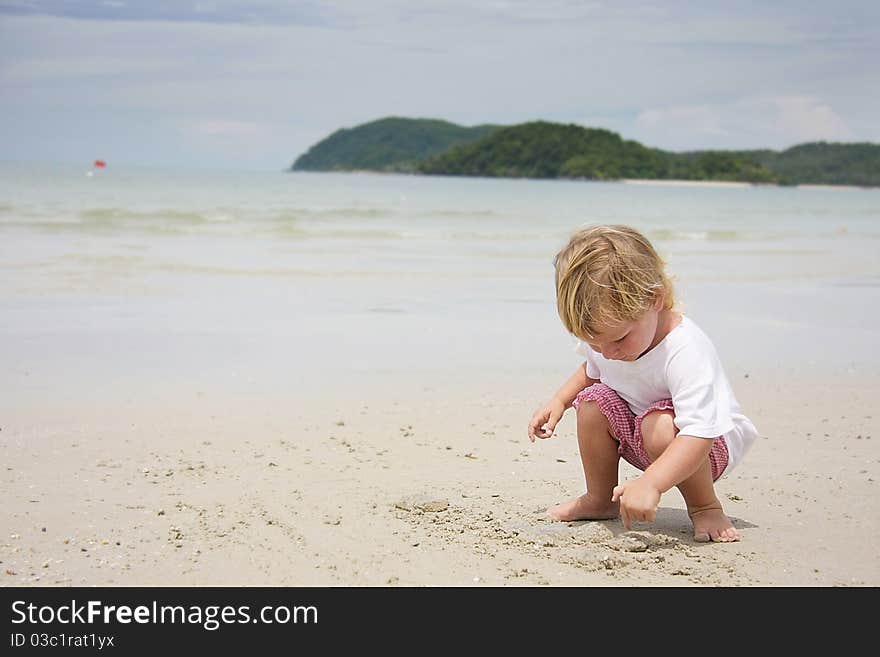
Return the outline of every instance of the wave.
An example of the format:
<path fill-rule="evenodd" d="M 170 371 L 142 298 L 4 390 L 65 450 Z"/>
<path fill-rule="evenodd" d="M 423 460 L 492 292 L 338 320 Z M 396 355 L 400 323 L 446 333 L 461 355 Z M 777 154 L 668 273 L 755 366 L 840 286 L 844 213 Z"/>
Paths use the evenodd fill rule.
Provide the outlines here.
<path fill-rule="evenodd" d="M 235 211 L 214 211 L 206 212 L 165 209 L 148 211 L 138 211 L 127 209 L 109 207 L 111 208 L 94 208 L 80 212 L 79 217 L 86 223 L 111 226 L 138 223 L 157 224 L 155 223 L 194 225 L 231 222 L 237 218 Z"/>
<path fill-rule="evenodd" d="M 237 211 L 213 210 L 205 212 L 174 210 L 167 209 L 143 211 L 114 207 L 101 207 L 82 210 L 59 211 L 48 208 L 41 210 L 29 208 L 20 208 L 6 205 L 0 208 L 0 223 L 6 226 L 33 227 L 35 228 L 112 229 L 140 228 L 148 231 L 173 232 L 175 228 L 234 223 L 237 218 Z"/>
<path fill-rule="evenodd" d="M 558 219 L 549 223 L 528 213 L 509 216 L 503 212 L 484 208 L 465 209 L 412 207 L 385 207 L 379 203 L 358 205 L 342 202 L 339 206 L 302 203 L 266 205 L 256 198 L 253 204 L 231 204 L 227 206 L 146 208 L 109 205 L 81 208 L 45 203 L 26 205 L 6 202 L 0 203 L 0 227 L 58 231 L 78 231 L 86 233 L 127 232 L 149 235 L 193 235 L 202 233 L 221 236 L 279 238 L 286 240 L 416 240 L 428 243 L 440 242 L 514 244 L 563 240 L 572 225 L 562 226 Z M 741 227 L 712 226 L 711 218 L 697 219 L 690 225 L 685 221 L 659 219 L 659 225 L 645 230 L 649 238 L 658 242 L 713 243 L 777 242 L 790 239 L 817 238 L 848 234 L 852 238 L 876 239 L 879 233 L 862 218 L 876 215 L 873 208 L 854 208 L 845 216 L 837 218 L 838 209 L 798 209 L 797 216 L 770 217 L 763 223 L 754 218 Z"/>
<path fill-rule="evenodd" d="M 649 238 L 658 241 L 691 241 L 714 242 L 763 241 L 773 241 L 790 238 L 791 234 L 778 231 L 754 231 L 726 229 L 691 230 L 669 229 L 653 229 L 646 231 Z"/>

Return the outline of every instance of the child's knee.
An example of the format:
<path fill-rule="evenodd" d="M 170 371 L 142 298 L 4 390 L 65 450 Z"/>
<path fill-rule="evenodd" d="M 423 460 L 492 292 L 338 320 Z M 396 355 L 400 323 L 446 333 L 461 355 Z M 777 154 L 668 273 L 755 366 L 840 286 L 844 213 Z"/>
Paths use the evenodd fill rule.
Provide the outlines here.
<path fill-rule="evenodd" d="M 678 431 L 674 423 L 674 412 L 657 410 L 646 414 L 641 421 L 641 434 L 644 450 L 652 460 L 656 460 L 665 450 L 676 436 Z"/>
<path fill-rule="evenodd" d="M 577 407 L 577 420 L 578 428 L 590 430 L 598 428 L 608 428 L 608 423 L 607 419 L 596 401 L 584 401 Z"/>

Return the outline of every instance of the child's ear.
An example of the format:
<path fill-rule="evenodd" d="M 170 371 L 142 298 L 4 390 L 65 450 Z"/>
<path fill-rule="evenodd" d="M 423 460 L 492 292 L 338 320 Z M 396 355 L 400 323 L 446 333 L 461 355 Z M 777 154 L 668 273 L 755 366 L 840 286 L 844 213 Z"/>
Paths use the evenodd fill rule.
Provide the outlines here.
<path fill-rule="evenodd" d="M 665 300 L 665 296 L 664 292 L 658 292 L 655 296 L 654 300 L 652 304 L 652 309 L 658 312 L 663 309 Z"/>

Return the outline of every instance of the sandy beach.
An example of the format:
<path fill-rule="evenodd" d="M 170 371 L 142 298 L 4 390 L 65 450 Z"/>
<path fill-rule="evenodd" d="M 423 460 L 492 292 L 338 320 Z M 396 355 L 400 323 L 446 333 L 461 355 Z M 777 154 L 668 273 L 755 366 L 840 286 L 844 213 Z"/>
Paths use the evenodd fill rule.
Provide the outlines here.
<path fill-rule="evenodd" d="M 740 188 L 748 188 L 754 186 L 754 183 L 733 181 L 701 180 L 663 179 L 624 179 L 620 182 L 629 185 L 666 186 L 679 187 L 701 187 Z"/>
<path fill-rule="evenodd" d="M 540 393 L 552 381 L 545 375 L 518 383 L 499 399 L 496 381 L 481 387 L 454 382 L 343 391 L 334 399 L 223 399 L 200 395 L 161 404 L 62 411 L 25 410 L 5 416 L 1 553 L 4 585 L 59 586 L 121 585 L 512 586 L 877 586 L 880 576 L 876 553 L 880 435 L 875 401 L 880 385 L 866 380 L 760 380 L 740 377 L 736 383 L 742 405 L 752 414 L 764 437 L 737 471 L 717 485 L 720 496 L 744 540 L 736 544 L 695 544 L 679 494 L 674 490 L 663 496 L 656 524 L 641 523 L 627 533 L 619 521 L 561 523 L 544 520 L 543 511 L 549 505 L 581 492 L 582 482 L 570 411 L 553 439 L 530 445 L 524 427 Z M 623 463 L 623 478 L 636 473 Z"/>

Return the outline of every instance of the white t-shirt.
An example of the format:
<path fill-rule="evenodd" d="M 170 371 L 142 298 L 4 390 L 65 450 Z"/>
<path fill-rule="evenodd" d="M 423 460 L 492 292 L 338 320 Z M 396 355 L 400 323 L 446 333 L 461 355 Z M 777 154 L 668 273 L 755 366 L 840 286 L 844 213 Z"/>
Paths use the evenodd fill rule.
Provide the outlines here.
<path fill-rule="evenodd" d="M 628 404 L 634 415 L 641 415 L 654 403 L 663 399 L 672 399 L 675 417 L 674 422 L 681 435 L 709 438 L 723 436 L 728 448 L 728 464 L 723 474 L 730 473 L 758 437 L 757 430 L 749 419 L 742 414 L 714 346 L 708 336 L 688 317 L 682 316 L 680 323 L 670 331 L 660 343 L 635 361 L 608 360 L 580 340 L 575 350 L 586 358 L 585 366 L 587 377 L 600 381 L 614 390 Z"/>

